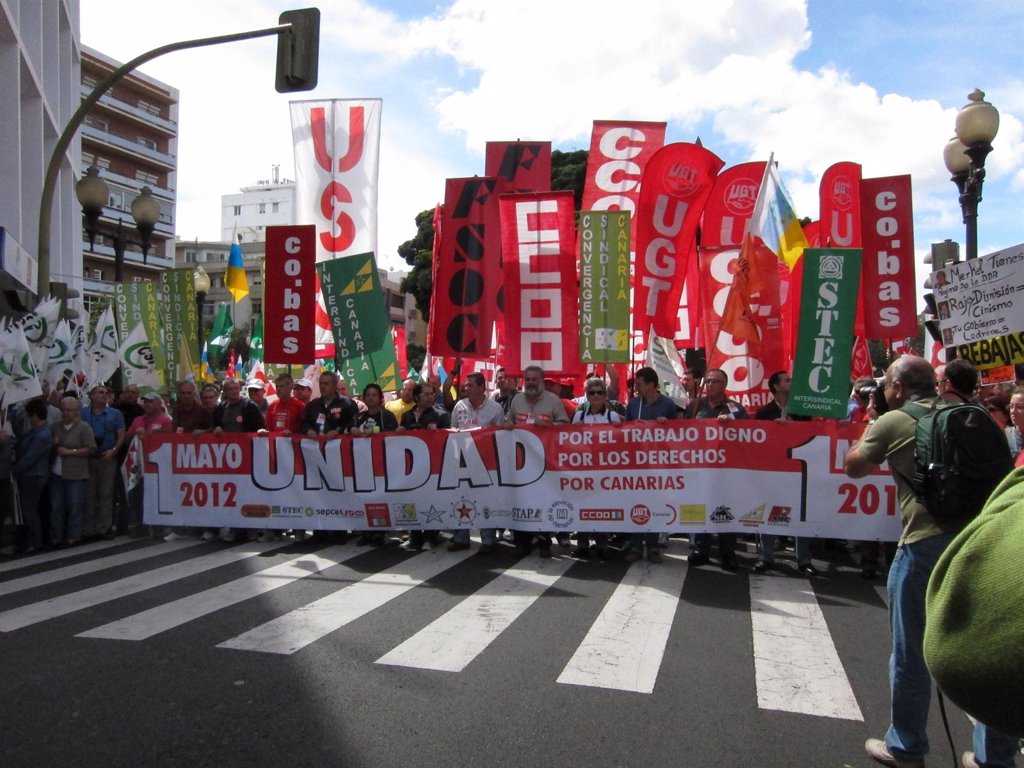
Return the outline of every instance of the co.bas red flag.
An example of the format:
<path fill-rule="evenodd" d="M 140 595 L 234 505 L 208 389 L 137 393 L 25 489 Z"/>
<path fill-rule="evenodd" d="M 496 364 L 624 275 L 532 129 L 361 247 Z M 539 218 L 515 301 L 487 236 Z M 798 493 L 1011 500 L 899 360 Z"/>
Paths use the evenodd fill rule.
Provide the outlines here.
<path fill-rule="evenodd" d="M 485 357 L 493 353 L 493 326 L 501 314 L 498 297 L 503 277 L 501 265 L 498 196 L 504 189 L 504 182 L 497 178 L 473 177 L 447 180 L 441 230 L 440 247 L 435 265 L 429 339 L 429 348 L 432 354 L 456 357 Z"/>
<path fill-rule="evenodd" d="M 700 218 L 710 194 L 716 177 L 724 162 L 711 152 L 699 145 L 687 143 L 675 143 L 662 148 L 649 161 L 644 172 L 636 221 L 636 248 L 634 308 L 634 329 L 645 334 L 652 327 L 660 337 L 672 338 L 676 332 L 678 310 L 690 252 Z"/>
<path fill-rule="evenodd" d="M 505 280 L 506 372 L 518 376 L 527 365 L 538 365 L 551 375 L 575 375 L 579 368 L 577 294 L 573 196 L 571 192 L 548 192 L 534 194 L 502 195 L 500 201 L 502 244 Z"/>
<path fill-rule="evenodd" d="M 916 291 L 911 182 L 909 175 L 862 180 L 860 188 L 863 252 L 861 292 L 866 338 L 894 339 L 917 335 Z"/>
<path fill-rule="evenodd" d="M 318 279 L 315 270 L 316 254 L 316 230 L 314 225 L 296 226 L 268 226 L 266 231 L 265 287 L 264 294 L 264 361 L 270 363 L 304 364 L 314 358 L 315 314 L 317 303 L 314 291 Z"/>

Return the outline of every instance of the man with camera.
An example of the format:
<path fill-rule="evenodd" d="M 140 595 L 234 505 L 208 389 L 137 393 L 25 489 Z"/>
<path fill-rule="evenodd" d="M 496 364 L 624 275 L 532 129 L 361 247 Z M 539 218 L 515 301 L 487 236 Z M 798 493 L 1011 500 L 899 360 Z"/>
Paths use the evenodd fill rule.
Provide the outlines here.
<path fill-rule="evenodd" d="M 888 406 L 845 456 L 845 471 L 850 478 L 865 478 L 888 459 L 897 487 L 903 528 L 889 573 L 888 590 L 892 652 L 889 665 L 891 696 L 891 723 L 883 739 L 868 739 L 864 747 L 872 760 L 892 768 L 923 768 L 928 748 L 927 723 L 933 683 L 924 660 L 925 597 L 929 578 L 934 566 L 963 523 L 937 519 L 918 501 L 909 478 L 914 477 L 916 420 L 901 407 L 912 401 L 929 408 L 937 401 L 935 371 L 923 357 L 905 356 L 898 358 L 886 372 L 882 395 L 877 398 Z M 974 753 L 964 754 L 963 766 L 1013 766 L 1017 741 L 978 722 L 975 728 Z"/>

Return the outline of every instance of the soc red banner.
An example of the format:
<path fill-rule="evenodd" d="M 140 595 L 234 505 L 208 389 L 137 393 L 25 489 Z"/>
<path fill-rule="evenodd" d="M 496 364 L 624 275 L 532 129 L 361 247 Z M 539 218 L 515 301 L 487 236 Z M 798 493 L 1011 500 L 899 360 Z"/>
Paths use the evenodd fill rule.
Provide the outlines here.
<path fill-rule="evenodd" d="M 487 357 L 493 352 L 492 339 L 494 322 L 501 317 L 498 298 L 503 277 L 501 264 L 498 197 L 505 189 L 505 182 L 497 178 L 474 177 L 447 180 L 441 230 L 441 242 L 435 266 L 429 342 L 428 346 L 433 354 L 454 357 Z"/>

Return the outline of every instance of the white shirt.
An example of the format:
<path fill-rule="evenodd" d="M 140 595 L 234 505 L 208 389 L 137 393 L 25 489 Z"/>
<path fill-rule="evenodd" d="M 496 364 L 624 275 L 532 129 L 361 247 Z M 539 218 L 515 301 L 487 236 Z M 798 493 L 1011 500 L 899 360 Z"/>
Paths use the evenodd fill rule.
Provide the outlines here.
<path fill-rule="evenodd" d="M 475 408 L 470 402 L 468 398 L 463 398 L 456 403 L 453 409 L 451 421 L 453 429 L 468 429 L 486 426 L 502 426 L 505 421 L 505 415 L 501 406 L 494 399 L 486 398 L 479 408 Z"/>

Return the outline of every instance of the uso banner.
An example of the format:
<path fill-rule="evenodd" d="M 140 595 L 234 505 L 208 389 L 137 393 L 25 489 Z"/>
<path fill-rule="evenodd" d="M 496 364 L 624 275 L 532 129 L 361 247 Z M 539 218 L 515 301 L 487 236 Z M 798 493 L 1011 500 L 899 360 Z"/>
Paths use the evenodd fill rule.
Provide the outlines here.
<path fill-rule="evenodd" d="M 609 212 L 601 211 L 583 211 L 579 218 L 579 308 L 580 358 L 584 363 L 605 362 L 629 362 L 630 314 L 630 213 L 626 211 Z"/>
<path fill-rule="evenodd" d="M 645 168 L 635 222 L 636 238 L 634 329 L 646 335 L 652 326 L 660 337 L 671 338 L 675 335 L 678 312 L 687 263 L 698 224 L 718 172 L 724 164 L 717 156 L 699 145 L 687 143 L 674 143 L 659 150 L 650 160 Z"/>
<path fill-rule="evenodd" d="M 609 121 L 594 121 L 586 174 L 581 210 L 624 210 L 635 215 L 639 198 L 641 178 L 647 163 L 654 154 L 663 147 L 667 124 L 663 122 Z M 635 230 L 631 234 L 630 251 L 635 249 Z"/>
<path fill-rule="evenodd" d="M 290 101 L 296 176 L 295 219 L 298 224 L 315 224 L 318 237 L 317 261 L 323 261 L 350 254 L 377 251 L 377 198 L 380 126 L 382 103 L 381 99 L 351 100 L 336 99 L 328 101 Z"/>
<path fill-rule="evenodd" d="M 506 183 L 505 191 L 509 193 L 542 192 L 551 190 L 551 142 L 515 142 L 487 142 L 485 154 L 485 176 L 502 178 Z"/>
<path fill-rule="evenodd" d="M 473 177 L 447 180 L 441 227 L 440 246 L 435 260 L 428 347 L 432 354 L 455 357 L 486 357 L 493 353 L 493 325 L 501 315 L 498 298 L 503 278 L 502 271 L 498 195 L 504 191 L 504 181 L 498 178 Z"/>
<path fill-rule="evenodd" d="M 316 269 L 316 231 L 313 225 L 296 226 L 271 226 L 266 228 L 266 245 L 264 295 L 264 358 L 266 363 L 304 364 L 315 358 Z"/>
<path fill-rule="evenodd" d="M 376 383 L 385 391 L 400 389 L 397 361 L 390 329 L 390 321 L 373 254 L 359 254 L 316 265 L 321 278 L 322 293 L 334 335 L 336 371 L 354 390 L 360 392 L 367 384 Z"/>
<path fill-rule="evenodd" d="M 519 375 L 528 365 L 540 365 L 548 375 L 574 375 L 579 367 L 578 320 L 573 196 L 572 192 L 545 192 L 533 194 L 502 195 L 499 202 L 504 273 L 506 344 L 504 366 L 510 375 Z"/>
<path fill-rule="evenodd" d="M 915 261 L 911 179 L 908 175 L 861 180 L 860 188 L 863 258 L 861 291 L 866 337 L 876 339 L 916 336 L 918 332 L 916 301 Z"/>
<path fill-rule="evenodd" d="M 900 530 L 896 488 L 887 471 L 851 481 L 842 470 L 844 455 L 863 427 L 832 423 L 695 421 L 534 428 L 420 431 L 328 439 L 245 435 L 196 435 L 146 434 L 145 520 L 146 524 L 317 529 L 448 529 L 494 527 L 533 531 L 672 532 L 727 531 L 857 539 L 896 539 Z"/>

